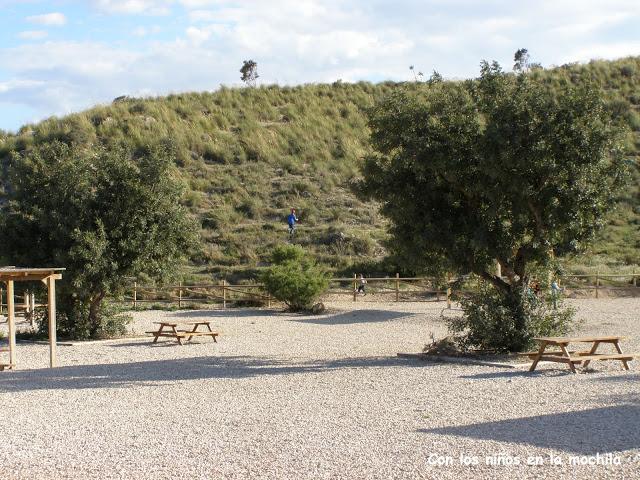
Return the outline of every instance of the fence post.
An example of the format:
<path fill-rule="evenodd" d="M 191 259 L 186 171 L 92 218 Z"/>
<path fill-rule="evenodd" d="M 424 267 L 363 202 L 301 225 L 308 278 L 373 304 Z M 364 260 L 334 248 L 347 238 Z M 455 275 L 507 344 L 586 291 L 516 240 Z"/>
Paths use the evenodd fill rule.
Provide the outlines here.
<path fill-rule="evenodd" d="M 395 286 L 395 294 L 396 292 L 395 298 L 396 296 L 395 301 L 398 302 L 399 302 L 399 274 L 397 271 L 396 275 Z"/>
<path fill-rule="evenodd" d="M 595 293 L 595 297 L 596 299 L 599 298 L 599 272 L 596 272 L 596 278 Z"/>
<path fill-rule="evenodd" d="M 133 294 L 133 305 L 134 311 L 137 307 L 137 283 L 138 282 L 134 281 Z"/>
<path fill-rule="evenodd" d="M 3 288 L 0 288 L 0 314 L 3 314 Z"/>
<path fill-rule="evenodd" d="M 447 308 L 450 309 L 451 309 L 451 295 L 450 280 L 450 276 L 451 275 L 447 274 L 447 285 L 446 294 Z"/>
<path fill-rule="evenodd" d="M 224 278 L 222 281 L 223 299 L 223 308 L 226 308 L 226 282 Z"/>
<path fill-rule="evenodd" d="M 354 272 L 353 277 L 353 301 L 356 302 L 357 300 L 357 276 Z"/>
<path fill-rule="evenodd" d="M 267 293 L 267 307 L 270 308 L 271 308 L 271 297 L 269 293 Z"/>
<path fill-rule="evenodd" d="M 182 306 L 182 281 L 179 282 L 178 299 L 178 307 L 181 308 Z"/>
<path fill-rule="evenodd" d="M 635 268 L 632 272 L 632 281 L 633 287 L 636 287 L 637 285 L 637 281 L 636 279 Z M 0 299 L 1 297 L 1 289 L 0 291 Z M 0 303 L 1 305 L 1 300 Z M 1 314 L 1 309 L 0 312 Z"/>
<path fill-rule="evenodd" d="M 30 319 L 31 327 L 35 327 L 35 312 L 36 304 L 35 293 L 32 292 L 30 295 L 31 315 Z"/>

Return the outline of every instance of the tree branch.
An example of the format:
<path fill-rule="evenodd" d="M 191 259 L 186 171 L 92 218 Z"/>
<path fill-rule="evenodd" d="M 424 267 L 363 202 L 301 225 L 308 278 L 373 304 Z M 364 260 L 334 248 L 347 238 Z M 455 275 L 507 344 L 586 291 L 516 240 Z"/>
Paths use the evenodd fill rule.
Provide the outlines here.
<path fill-rule="evenodd" d="M 509 291 L 511 286 L 506 282 L 497 276 L 489 273 L 485 271 L 476 272 L 484 279 L 490 282 L 497 288 L 504 291 Z"/>
<path fill-rule="evenodd" d="M 536 227 L 536 232 L 539 238 L 543 238 L 544 234 L 544 227 L 541 215 L 539 209 L 535 206 L 529 197 L 527 200 L 527 205 L 534 218 Z"/>

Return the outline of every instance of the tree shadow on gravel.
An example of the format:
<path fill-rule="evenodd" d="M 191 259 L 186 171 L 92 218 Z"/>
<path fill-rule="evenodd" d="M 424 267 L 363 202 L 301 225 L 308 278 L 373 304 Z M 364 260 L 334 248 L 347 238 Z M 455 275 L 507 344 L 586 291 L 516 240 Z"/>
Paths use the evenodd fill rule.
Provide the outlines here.
<path fill-rule="evenodd" d="M 616 384 L 628 384 L 633 390 L 632 392 L 616 393 L 609 391 L 606 394 L 602 395 L 600 400 L 603 402 L 609 402 L 614 401 L 618 403 L 622 403 L 639 406 L 640 408 L 640 373 L 636 372 L 628 372 L 622 374 L 611 376 L 599 376 L 592 379 L 593 383 Z"/>
<path fill-rule="evenodd" d="M 113 364 L 102 364 L 67 366 L 49 369 L 5 371 L 0 374 L 0 393 L 5 392 L 44 390 L 115 388 L 127 388 L 139 383 L 158 384 L 189 380 L 234 380 L 260 376 L 291 375 L 306 373 L 322 373 L 339 369 L 397 368 L 426 367 L 421 362 L 408 362 L 404 359 L 393 357 L 362 357 L 331 360 L 321 360 L 296 363 L 274 359 L 242 356 L 222 357 L 208 357 L 198 357 Z"/>
<path fill-rule="evenodd" d="M 308 324 L 327 325 L 344 325 L 362 323 L 375 323 L 384 322 L 406 317 L 411 317 L 415 315 L 414 313 L 382 310 L 356 310 L 339 313 L 335 315 L 325 316 L 309 316 L 291 320 L 293 321 Z"/>
<path fill-rule="evenodd" d="M 274 310 L 252 309 L 233 309 L 229 310 L 203 310 L 183 311 L 175 312 L 169 316 L 180 318 L 207 318 L 211 319 L 220 318 L 263 317 L 286 317 L 285 320 L 309 324 L 326 325 L 344 325 L 362 323 L 375 323 L 389 321 L 401 318 L 415 316 L 415 313 L 383 310 L 367 309 L 345 311 L 332 314 L 331 312 L 320 315 L 310 315 L 302 313 L 298 313 Z"/>
<path fill-rule="evenodd" d="M 613 383 L 640 383 L 640 373 L 636 372 L 624 372 L 624 373 L 613 375 L 595 377 L 592 379 L 594 382 Z"/>
<path fill-rule="evenodd" d="M 428 434 L 449 435 L 509 444 L 513 443 L 531 445 L 540 448 L 555 449 L 580 455 L 591 455 L 630 450 L 640 448 L 640 405 L 619 405 L 553 414 L 481 423 L 462 426 L 427 429 L 419 429 L 418 432 Z"/>
<path fill-rule="evenodd" d="M 485 380 L 507 378 L 522 378 L 572 376 L 575 375 L 565 367 L 559 367 L 555 366 L 551 368 L 544 368 L 544 364 L 542 368 L 538 368 L 533 372 L 526 370 L 518 370 L 480 373 L 468 375 L 463 375 L 459 378 L 481 380 Z M 640 375 L 630 372 L 614 376 L 599 376 L 592 378 L 593 381 L 606 382 L 640 382 Z M 608 374 L 610 370 L 603 370 L 599 371 L 595 368 L 586 372 L 579 370 L 579 375 Z"/>
<path fill-rule="evenodd" d="M 542 369 L 531 372 L 527 370 L 516 370 L 480 373 L 467 375 L 461 375 L 460 378 L 476 380 L 484 380 L 522 378 L 549 377 L 554 377 L 571 375 L 575 375 L 568 370 L 546 370 Z"/>
<path fill-rule="evenodd" d="M 179 311 L 172 314 L 171 316 L 177 317 L 198 318 L 225 318 L 248 317 L 273 316 L 282 313 L 275 310 L 245 309 L 233 309 L 231 310 L 199 310 Z"/>

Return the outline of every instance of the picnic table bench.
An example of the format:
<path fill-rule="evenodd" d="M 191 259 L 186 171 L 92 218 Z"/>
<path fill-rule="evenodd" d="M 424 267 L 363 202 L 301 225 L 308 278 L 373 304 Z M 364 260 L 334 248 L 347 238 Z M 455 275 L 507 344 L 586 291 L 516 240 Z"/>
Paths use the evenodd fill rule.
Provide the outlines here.
<path fill-rule="evenodd" d="M 567 364 L 572 373 L 576 373 L 575 364 L 582 364 L 585 369 L 591 361 L 600 360 L 616 360 L 621 361 L 625 370 L 629 370 L 627 362 L 633 360 L 635 356 L 634 354 L 624 354 L 619 345 L 619 341 L 626 338 L 622 336 L 593 336 L 591 337 L 537 337 L 533 339 L 540 344 L 538 352 L 529 352 L 525 353 L 533 360 L 529 371 L 534 371 L 539 361 L 547 361 L 563 363 Z M 582 351 L 569 351 L 567 347 L 571 343 L 591 343 L 591 349 Z M 599 345 L 604 343 L 612 344 L 617 352 L 608 354 L 596 353 Z M 559 347 L 561 350 L 550 351 L 546 351 L 548 346 Z"/>
<path fill-rule="evenodd" d="M 209 336 L 213 338 L 214 342 L 217 342 L 216 338 L 219 334 L 211 329 L 210 321 L 200 320 L 202 321 L 186 321 L 182 322 L 172 321 L 166 321 L 152 322 L 159 325 L 159 329 L 156 331 L 149 331 L 144 333 L 150 333 L 155 337 L 152 343 L 156 343 L 160 337 L 170 337 L 175 338 L 180 345 L 183 345 L 182 340 L 186 338 L 186 341 L 191 341 L 192 338 L 198 336 Z M 178 329 L 180 325 L 191 326 L 192 330 L 184 329 Z M 208 329 L 204 331 L 198 331 L 198 327 L 202 325 Z"/>

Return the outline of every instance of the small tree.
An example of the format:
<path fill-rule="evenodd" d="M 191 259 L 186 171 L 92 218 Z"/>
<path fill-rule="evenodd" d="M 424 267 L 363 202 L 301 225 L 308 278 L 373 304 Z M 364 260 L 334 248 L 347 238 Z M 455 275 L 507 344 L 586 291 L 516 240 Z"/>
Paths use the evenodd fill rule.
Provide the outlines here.
<path fill-rule="evenodd" d="M 312 307 L 313 303 L 328 287 L 329 276 L 326 270 L 319 266 L 298 246 L 278 246 L 272 253 L 272 264 L 261 276 L 261 280 L 267 291 L 277 299 L 283 302 L 293 311 L 308 310 Z"/>
<path fill-rule="evenodd" d="M 1 219 L 4 233 L 2 246 L 4 258 L 16 264 L 67 267 L 59 292 L 60 322 L 61 334 L 76 337 L 94 337 L 103 334 L 110 320 L 103 307 L 105 296 L 121 292 L 127 278 L 145 274 L 158 278 L 173 271 L 190 247 L 196 243 L 195 225 L 179 202 L 182 194 L 182 186 L 172 176 L 174 148 L 167 144 L 150 146 L 137 150 L 124 146 L 98 147 L 94 150 L 53 142 L 14 155 L 10 166 L 8 203 L 4 206 Z"/>
<path fill-rule="evenodd" d="M 255 87 L 257 78 L 259 78 L 257 67 L 257 63 L 252 60 L 245 60 L 240 70 L 241 75 L 241 80 L 251 87 Z"/>
<path fill-rule="evenodd" d="M 541 64 L 537 63 L 532 63 L 530 60 L 530 56 L 527 49 L 521 48 L 516 51 L 514 55 L 514 62 L 513 71 L 519 73 L 525 73 L 530 70 L 542 68 Z"/>
<path fill-rule="evenodd" d="M 427 83 L 431 85 L 431 84 L 440 83 L 444 81 L 444 80 L 441 74 L 435 70 L 431 73 L 433 74 L 430 77 L 427 81 Z"/>
<path fill-rule="evenodd" d="M 508 336 L 507 350 L 519 350 L 528 343 L 532 330 L 527 327 L 533 315 L 525 300 L 532 269 L 548 267 L 555 256 L 583 250 L 602 224 L 606 213 L 612 208 L 616 192 L 624 177 L 623 161 L 617 143 L 618 133 L 611 123 L 597 88 L 566 86 L 557 91 L 527 75 L 505 74 L 497 63 L 483 62 L 479 80 L 462 83 L 436 83 L 393 93 L 375 106 L 370 115 L 373 145 L 379 152 L 366 160 L 360 190 L 363 197 L 377 199 L 382 203 L 382 213 L 391 220 L 391 232 L 400 257 L 414 268 L 433 272 L 454 271 L 475 273 L 491 284 L 502 300 L 505 326 L 528 334 Z M 496 262 L 501 266 L 502 276 L 495 275 Z"/>

